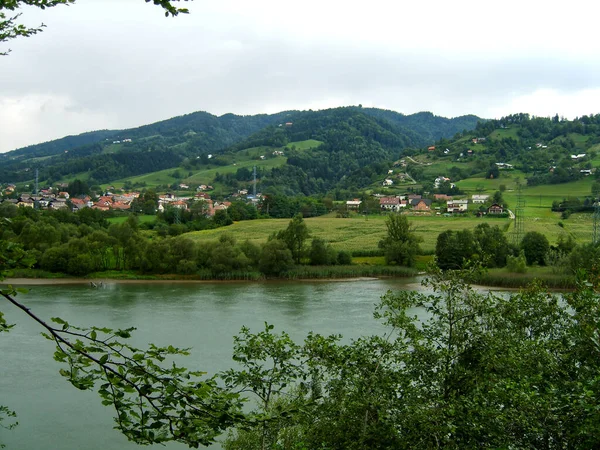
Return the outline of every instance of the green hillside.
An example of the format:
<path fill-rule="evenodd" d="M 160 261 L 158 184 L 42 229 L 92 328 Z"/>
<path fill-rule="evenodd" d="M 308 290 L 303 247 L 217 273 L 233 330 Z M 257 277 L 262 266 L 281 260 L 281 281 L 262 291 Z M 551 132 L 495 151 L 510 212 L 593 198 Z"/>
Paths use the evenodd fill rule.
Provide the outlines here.
<path fill-rule="evenodd" d="M 260 172 L 259 181 L 261 190 L 273 190 L 286 195 L 303 195 L 324 194 L 336 189 L 359 190 L 371 184 L 385 168 L 407 148 L 417 148 L 432 142 L 432 136 L 442 135 L 447 137 L 465 123 L 463 119 L 446 119 L 423 113 L 414 118 L 401 115 L 405 123 L 401 124 L 397 117 L 395 122 L 385 119 L 386 112 L 378 118 L 374 109 L 364 110 L 359 107 L 346 107 L 319 111 L 286 111 L 271 115 L 239 116 L 228 114 L 218 117 L 201 111 L 133 129 L 98 135 L 96 141 L 89 135 L 84 145 L 63 151 L 60 142 L 41 144 L 43 151 L 23 149 L 0 156 L 0 183 L 18 182 L 31 183 L 35 169 L 39 169 L 39 179 L 43 185 L 71 181 L 76 177 L 84 179 L 91 185 L 168 186 L 178 182 L 218 184 L 226 193 L 252 181 L 245 170 L 256 165 Z M 419 131 L 410 129 L 410 120 Z"/>

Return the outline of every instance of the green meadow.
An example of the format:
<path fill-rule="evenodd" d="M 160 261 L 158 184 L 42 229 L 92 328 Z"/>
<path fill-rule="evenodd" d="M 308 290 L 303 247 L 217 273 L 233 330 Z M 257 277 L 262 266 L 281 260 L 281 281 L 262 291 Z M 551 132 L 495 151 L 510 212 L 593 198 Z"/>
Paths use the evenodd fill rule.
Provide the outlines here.
<path fill-rule="evenodd" d="M 125 178 L 109 184 L 119 189 L 127 182 L 134 184 L 139 183 L 148 188 L 155 188 L 159 186 L 171 185 L 177 182 L 188 184 L 202 184 L 215 185 L 214 179 L 217 173 L 222 174 L 236 173 L 238 169 L 243 168 L 251 169 L 255 166 L 267 170 L 284 165 L 288 161 L 286 156 L 273 156 L 273 152 L 282 150 L 285 154 L 286 149 L 294 147 L 298 150 L 307 150 L 318 147 L 322 142 L 311 139 L 304 141 L 291 142 L 285 147 L 256 147 L 245 149 L 233 155 L 224 154 L 219 158 L 228 161 L 227 165 L 208 164 L 203 168 L 192 170 L 185 169 L 181 167 L 167 169 L 137 176 Z M 172 177 L 176 170 L 180 172 L 181 178 Z M 259 158 L 265 155 L 265 159 Z"/>

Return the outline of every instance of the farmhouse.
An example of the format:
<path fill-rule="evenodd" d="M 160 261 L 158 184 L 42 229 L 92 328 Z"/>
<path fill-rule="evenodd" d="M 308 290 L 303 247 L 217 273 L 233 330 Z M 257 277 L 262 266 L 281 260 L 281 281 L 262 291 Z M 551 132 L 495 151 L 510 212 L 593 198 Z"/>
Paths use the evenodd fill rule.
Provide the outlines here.
<path fill-rule="evenodd" d="M 482 204 L 486 202 L 489 198 L 491 196 L 484 194 L 474 194 L 471 199 L 474 204 Z"/>
<path fill-rule="evenodd" d="M 501 162 L 499 163 L 495 163 L 499 170 L 509 170 L 513 169 L 513 165 L 506 163 Z"/>
<path fill-rule="evenodd" d="M 362 202 L 362 201 L 358 199 L 354 199 L 346 202 L 346 206 L 348 210 L 358 210 Z"/>
<path fill-rule="evenodd" d="M 414 199 L 411 201 L 411 205 L 415 211 L 430 211 L 432 201 L 429 199 L 424 199 L 420 198 L 422 199 Z"/>
<path fill-rule="evenodd" d="M 452 200 L 447 202 L 447 211 L 451 213 L 462 213 L 467 211 L 468 204 L 468 200 Z"/>
<path fill-rule="evenodd" d="M 393 180 L 389 179 L 385 179 L 382 184 L 384 185 L 382 186 L 389 186 L 393 185 Z"/>
<path fill-rule="evenodd" d="M 488 214 L 500 214 L 504 213 L 504 210 L 502 206 L 498 204 L 495 203 L 489 207 L 488 210 Z"/>
<path fill-rule="evenodd" d="M 382 210 L 393 211 L 399 211 L 400 208 L 406 206 L 406 204 L 402 205 L 401 200 L 400 198 L 396 197 L 383 197 L 379 199 L 380 207 Z"/>
<path fill-rule="evenodd" d="M 451 179 L 446 177 L 440 176 L 438 176 L 434 181 L 434 186 L 435 188 L 439 188 L 441 184 L 442 184 L 445 182 L 449 182 L 450 180 Z"/>

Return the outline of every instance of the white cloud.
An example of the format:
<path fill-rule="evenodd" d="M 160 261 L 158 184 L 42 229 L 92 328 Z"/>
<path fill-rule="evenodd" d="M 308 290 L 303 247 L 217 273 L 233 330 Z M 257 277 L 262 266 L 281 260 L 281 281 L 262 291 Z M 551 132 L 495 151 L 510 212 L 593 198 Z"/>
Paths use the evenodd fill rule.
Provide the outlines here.
<path fill-rule="evenodd" d="M 518 112 L 572 116 L 598 112 L 595 94 L 600 88 L 600 41 L 596 37 L 596 21 L 600 8 L 594 1 L 574 1 L 567 6 L 554 0 L 507 1 L 493 4 L 474 0 L 403 2 L 384 0 L 308 0 L 298 3 L 275 0 L 231 0 L 187 2 L 191 15 L 166 19 L 157 8 L 140 0 L 83 0 L 72 6 L 51 8 L 45 11 L 28 8 L 23 16 L 32 26 L 44 21 L 48 26 L 41 35 L 11 42 L 13 54 L 0 60 L 0 152 L 78 132 L 104 128 L 127 128 L 199 110 L 220 114 L 231 112 L 244 114 L 359 104 L 383 107 L 406 113 L 428 110 L 447 117 L 471 113 L 486 117 Z M 50 104 L 51 113 L 42 111 L 43 104 Z"/>
<path fill-rule="evenodd" d="M 539 89 L 529 94 L 512 96 L 502 104 L 490 108 L 489 113 L 489 117 L 496 118 L 514 113 L 527 112 L 533 115 L 544 117 L 549 117 L 558 114 L 562 117 L 573 119 L 579 116 L 599 113 L 600 97 L 600 88 L 596 88 L 570 92 L 563 92 L 552 89 Z"/>
<path fill-rule="evenodd" d="M 66 96 L 40 95 L 33 94 L 21 97 L 0 97 L 0 124 L 2 124 L 2 131 L 0 135 L 0 148 L 8 149 L 21 147 L 44 141 L 82 132 L 114 127 L 116 122 L 105 115 L 85 109 Z M 95 124 L 96 128 L 89 128 L 91 124 Z"/>

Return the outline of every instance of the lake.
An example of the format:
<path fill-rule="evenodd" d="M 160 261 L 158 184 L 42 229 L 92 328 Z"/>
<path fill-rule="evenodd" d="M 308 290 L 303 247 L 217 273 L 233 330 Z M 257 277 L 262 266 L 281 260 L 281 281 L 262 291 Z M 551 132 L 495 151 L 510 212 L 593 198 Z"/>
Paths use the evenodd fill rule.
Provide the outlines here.
<path fill-rule="evenodd" d="M 74 325 L 118 328 L 137 327 L 131 342 L 141 347 L 151 343 L 192 348 L 192 355 L 187 358 L 185 366 L 211 374 L 233 366 L 231 356 L 234 336 L 244 324 L 254 332 L 262 330 L 265 321 L 275 325 L 275 331 L 285 330 L 294 340 L 301 341 L 310 330 L 322 334 L 342 334 L 346 341 L 364 334 L 380 333 L 383 327 L 372 318 L 374 304 L 389 290 L 420 289 L 420 283 L 412 280 L 366 280 L 311 282 L 217 283 L 109 283 L 96 289 L 86 285 L 32 285 L 28 294 L 17 296 L 36 314 L 45 320 L 58 316 Z M 0 337 L 0 405 L 6 405 L 18 413 L 19 426 L 10 432 L 0 428 L 0 443 L 7 444 L 7 449 L 30 450 L 46 449 L 67 450 L 117 450 L 139 448 L 113 429 L 112 409 L 102 406 L 96 392 L 79 392 L 57 373 L 61 365 L 53 361 L 54 346 L 40 335 L 41 328 L 14 306 L 4 302 L 0 307 L 9 322 L 18 324 Z M 182 449 L 188 447 L 171 443 L 167 448 Z"/>

